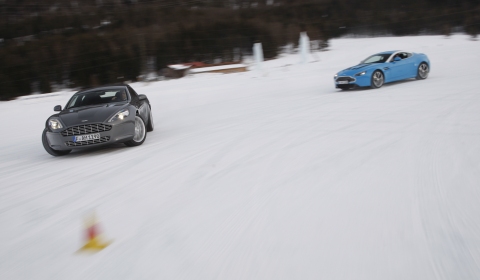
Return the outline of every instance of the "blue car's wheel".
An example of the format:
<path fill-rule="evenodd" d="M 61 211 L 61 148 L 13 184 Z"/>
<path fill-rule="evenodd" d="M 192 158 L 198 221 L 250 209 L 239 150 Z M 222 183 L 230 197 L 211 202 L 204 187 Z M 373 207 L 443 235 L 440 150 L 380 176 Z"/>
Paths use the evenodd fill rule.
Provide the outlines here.
<path fill-rule="evenodd" d="M 379 88 L 383 86 L 384 82 L 384 76 L 382 72 L 378 70 L 377 70 L 372 74 L 371 81 L 371 88 Z"/>
<path fill-rule="evenodd" d="M 428 77 L 429 71 L 429 67 L 427 63 L 423 62 L 419 65 L 418 69 L 416 79 L 421 80 L 426 79 Z"/>

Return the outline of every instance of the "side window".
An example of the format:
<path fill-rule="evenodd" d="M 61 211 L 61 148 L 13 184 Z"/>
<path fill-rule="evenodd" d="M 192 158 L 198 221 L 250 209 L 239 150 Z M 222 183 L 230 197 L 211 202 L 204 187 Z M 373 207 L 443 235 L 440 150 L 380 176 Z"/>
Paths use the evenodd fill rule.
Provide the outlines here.
<path fill-rule="evenodd" d="M 132 101 L 138 101 L 139 97 L 138 99 L 138 94 L 129 86 L 127 86 L 128 92 L 130 93 Z"/>

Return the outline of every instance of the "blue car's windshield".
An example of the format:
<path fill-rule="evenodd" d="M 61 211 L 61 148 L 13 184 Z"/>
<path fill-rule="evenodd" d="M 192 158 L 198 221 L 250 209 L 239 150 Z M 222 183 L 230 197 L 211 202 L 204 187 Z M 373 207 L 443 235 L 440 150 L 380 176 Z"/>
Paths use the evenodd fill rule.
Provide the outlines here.
<path fill-rule="evenodd" d="M 67 106 L 67 109 L 76 107 L 80 107 L 94 105 L 116 102 L 123 102 L 128 101 L 128 96 L 124 89 L 114 88 L 116 89 L 106 89 L 91 91 L 84 93 L 79 94 L 72 97 Z"/>
<path fill-rule="evenodd" d="M 362 61 L 361 63 L 365 64 L 378 63 L 384 63 L 387 61 L 391 54 L 375 54 Z"/>

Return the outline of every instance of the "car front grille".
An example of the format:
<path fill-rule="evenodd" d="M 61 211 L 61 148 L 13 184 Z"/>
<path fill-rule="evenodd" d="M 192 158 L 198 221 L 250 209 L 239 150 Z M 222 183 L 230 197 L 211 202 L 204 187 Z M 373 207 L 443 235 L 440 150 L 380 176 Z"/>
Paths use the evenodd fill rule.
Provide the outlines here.
<path fill-rule="evenodd" d="M 64 136 L 70 136 L 88 134 L 101 132 L 108 131 L 112 129 L 112 125 L 98 124 L 85 124 L 87 125 L 82 125 L 70 127 L 60 133 Z"/>
<path fill-rule="evenodd" d="M 85 146 L 94 144 L 98 144 L 107 142 L 110 140 L 110 136 L 103 136 L 105 137 L 101 137 L 98 139 L 83 141 L 76 142 L 70 141 L 65 142 L 66 145 L 70 147 L 81 146 Z"/>
<path fill-rule="evenodd" d="M 336 81 L 338 82 L 343 81 L 352 82 L 356 81 L 356 79 L 352 77 L 346 76 L 341 76 L 337 78 Z"/>

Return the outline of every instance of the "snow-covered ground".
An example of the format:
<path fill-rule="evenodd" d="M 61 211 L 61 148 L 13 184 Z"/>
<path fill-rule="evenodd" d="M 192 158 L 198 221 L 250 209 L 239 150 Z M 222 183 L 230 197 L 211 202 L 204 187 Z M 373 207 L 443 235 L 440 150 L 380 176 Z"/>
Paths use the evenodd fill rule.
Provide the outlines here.
<path fill-rule="evenodd" d="M 65 104 L 72 92 L 30 96 L 0 104 L 2 138 L 0 148 L 0 279 L 380 279 L 480 279 L 480 69 L 480 43 L 460 34 L 448 38 L 437 36 L 331 40 L 330 51 L 312 54 L 309 64 L 299 65 L 299 55 L 287 55 L 264 63 L 263 71 L 221 75 L 202 74 L 177 80 L 132 85 L 139 93 L 147 94 L 152 103 L 156 127 L 141 147 L 130 148 L 120 145 L 73 153 L 64 157 L 52 157 L 42 148 L 41 135 L 46 118 L 52 114 L 54 105 Z M 412 80 L 390 84 L 376 90 L 341 91 L 334 89 L 332 77 L 338 71 L 354 64 L 374 52 L 401 49 L 427 53 L 432 63 L 430 77 L 423 81 Z M 105 238 L 114 242 L 97 254 L 78 253 L 84 238 L 83 220 L 92 210 L 97 213 Z"/>

